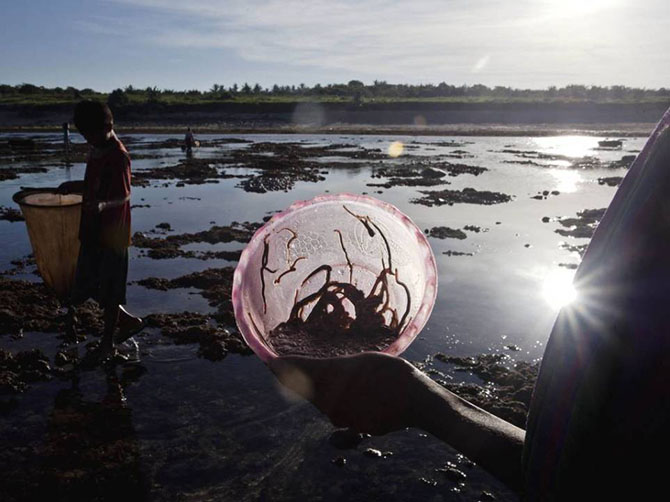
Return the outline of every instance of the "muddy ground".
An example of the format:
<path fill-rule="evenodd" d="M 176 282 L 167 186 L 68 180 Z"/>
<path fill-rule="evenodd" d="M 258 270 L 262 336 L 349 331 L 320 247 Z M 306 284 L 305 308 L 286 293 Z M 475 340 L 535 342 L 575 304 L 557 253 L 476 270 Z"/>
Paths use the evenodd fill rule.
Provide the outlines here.
<path fill-rule="evenodd" d="M 319 145 L 301 142 L 258 142 L 236 137 L 202 141 L 202 147 L 222 147 L 234 145 L 235 149 L 222 149 L 208 158 L 187 157 L 162 167 L 134 171 L 132 184 L 142 186 L 174 181 L 177 186 L 214 182 L 227 178 L 239 178 L 238 189 L 259 193 L 280 190 L 290 190 L 297 181 L 320 182 L 326 170 L 371 167 L 373 180 L 368 186 L 387 189 L 396 186 L 430 187 L 449 184 L 448 179 L 458 176 L 480 176 L 488 170 L 484 167 L 455 163 L 449 159 L 472 157 L 467 148 L 473 142 L 454 140 L 430 143 L 432 147 L 454 148 L 451 152 L 428 158 L 412 154 L 417 147 L 429 145 L 414 141 L 407 144 L 401 160 L 393 159 L 381 148 L 368 148 L 346 143 Z M 233 267 L 206 270 L 169 280 L 148 276 L 136 282 L 147 289 L 194 288 L 216 310 L 210 315 L 189 312 L 152 314 L 147 320 L 148 325 L 175 343 L 199 343 L 199 355 L 214 360 L 222 359 L 228 352 L 249 353 L 235 326 L 230 297 Z M 64 308 L 42 283 L 13 280 L 10 276 L 35 269 L 30 257 L 13 261 L 14 268 L 3 272 L 0 282 L 0 332 L 19 337 L 23 331 L 64 332 Z M 228 251 L 197 251 L 181 249 L 191 243 L 246 243 L 263 222 L 236 223 L 191 233 L 174 234 L 170 222 L 162 222 L 153 231 L 133 234 L 133 244 L 144 255 L 153 259 L 185 258 L 202 260 L 222 259 L 235 263 L 242 249 Z M 27 138 L 19 138 L 0 142 L 0 179 L 12 179 L 21 174 L 47 171 L 42 165 L 59 165 L 65 159 L 82 162 L 86 154 L 86 145 L 74 145 L 66 158 L 60 143 Z M 461 190 L 419 190 L 422 195 L 411 202 L 428 206 L 438 206 L 462 203 L 491 205 L 509 202 L 513 197 L 503 193 L 465 188 Z M 537 151 L 508 149 L 499 152 L 514 157 L 510 162 L 535 162 L 570 161 L 572 170 L 604 166 L 594 156 L 575 159 L 560 155 L 548 155 Z M 546 220 L 556 221 L 562 226 L 556 232 L 567 237 L 590 237 L 604 210 L 584 210 L 576 218 L 558 217 Z M 148 143 L 121 136 L 128 146 L 142 148 L 138 158 L 160 158 L 163 150 L 181 148 L 181 139 L 173 138 Z M 93 304 L 86 304 L 78 312 L 78 331 L 86 337 L 97 337 L 101 331 L 100 312 Z M 427 236 L 438 239 L 466 239 L 468 232 L 487 231 L 475 226 L 461 228 L 437 227 L 426 229 Z M 0 218 L 13 222 L 22 221 L 21 213 L 13 208 L 0 207 Z M 620 160 L 605 166 L 615 168 L 629 165 L 635 156 L 625 154 Z M 227 171 L 241 167 L 252 169 L 252 174 L 232 174 Z M 472 256 L 472 253 L 449 250 L 442 253 L 451 256 Z M 609 186 L 619 182 L 620 177 L 602 178 Z M 559 193 L 549 191 L 537 195 L 541 199 Z M 569 249 L 582 253 L 584 246 L 572 245 Z M 24 167 L 11 167 L 16 162 L 31 162 Z M 149 204 L 135 204 L 134 208 L 149 207 Z"/>
<path fill-rule="evenodd" d="M 577 217 L 562 217 L 557 220 L 565 228 L 560 228 L 554 231 L 562 236 L 580 238 L 591 238 L 598 224 L 604 215 L 606 208 L 599 209 L 586 209 L 577 213 Z"/>
<path fill-rule="evenodd" d="M 133 172 L 133 186 L 148 186 L 165 181 L 176 182 L 177 187 L 192 184 L 217 183 L 219 179 L 239 178 L 238 187 L 248 192 L 261 193 L 272 191 L 290 191 L 297 181 L 317 183 L 325 180 L 324 174 L 333 169 L 346 169 L 373 168 L 373 177 L 384 181 L 367 183 L 369 187 L 388 188 L 396 186 L 427 186 L 446 185 L 450 183 L 446 178 L 467 174 L 477 176 L 488 170 L 482 167 L 450 162 L 448 158 L 466 158 L 470 155 L 465 150 L 454 150 L 458 153 L 436 155 L 429 158 L 412 154 L 411 148 L 407 149 L 400 160 L 393 159 L 381 148 L 367 148 L 344 143 L 336 143 L 325 146 L 296 143 L 250 142 L 243 148 L 226 151 L 207 158 L 188 157 L 172 165 L 137 171 Z M 234 174 L 230 171 L 239 168 L 254 169 L 255 174 Z M 201 147 L 212 147 L 222 144 L 218 141 L 203 141 Z M 177 148 L 177 140 L 163 141 L 165 148 Z M 463 146 L 468 143 L 451 142 L 448 146 Z M 141 158 L 153 158 L 151 153 L 144 152 Z M 231 142 L 242 144 L 242 140 Z M 160 158 L 157 152 L 155 158 Z"/>

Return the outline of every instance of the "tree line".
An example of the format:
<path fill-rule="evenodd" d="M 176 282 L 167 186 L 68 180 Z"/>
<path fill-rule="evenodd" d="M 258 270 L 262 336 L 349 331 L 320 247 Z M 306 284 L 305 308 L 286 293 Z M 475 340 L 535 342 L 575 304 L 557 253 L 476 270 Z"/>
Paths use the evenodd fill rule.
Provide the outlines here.
<path fill-rule="evenodd" d="M 26 83 L 15 85 L 0 84 L 0 98 L 22 97 L 29 100 L 31 96 L 49 97 L 55 100 L 72 101 L 88 98 L 107 99 L 110 104 L 122 106 L 130 103 L 184 101 L 222 101 L 250 97 L 293 98 L 336 99 L 357 101 L 381 99 L 401 100 L 406 99 L 475 98 L 539 100 L 616 101 L 638 101 L 670 98 L 670 89 L 664 88 L 655 89 L 637 88 L 620 85 L 604 86 L 569 85 L 562 87 L 551 86 L 545 89 L 522 89 L 503 86 L 469 85 L 455 85 L 442 82 L 438 84 L 396 84 L 376 80 L 370 85 L 358 80 L 352 80 L 347 83 L 308 86 L 304 84 L 294 85 L 274 85 L 270 87 L 246 83 L 229 85 L 213 84 L 208 91 L 160 89 L 156 87 L 136 88 L 131 85 L 116 89 L 109 93 L 102 93 L 89 88 L 79 89 L 70 86 L 49 88 Z"/>

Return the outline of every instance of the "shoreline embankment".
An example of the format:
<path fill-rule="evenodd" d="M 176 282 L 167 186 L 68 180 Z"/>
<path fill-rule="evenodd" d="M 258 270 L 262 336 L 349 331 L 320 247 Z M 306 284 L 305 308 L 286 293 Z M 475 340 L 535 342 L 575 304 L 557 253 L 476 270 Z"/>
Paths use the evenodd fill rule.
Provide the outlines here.
<path fill-rule="evenodd" d="M 298 133 L 343 134 L 430 135 L 494 135 L 507 136 L 528 135 L 539 136 L 563 134 L 587 134 L 603 136 L 647 136 L 669 104 L 660 102 L 646 103 L 565 103 L 561 102 L 515 103 L 394 102 L 376 103 L 320 103 L 314 102 L 284 103 L 253 103 L 169 104 L 158 102 L 124 106 L 113 109 L 118 130 L 125 132 L 160 133 L 182 132 L 186 126 L 197 128 L 199 132 L 246 134 L 258 133 L 291 134 Z M 0 132 L 34 132 L 59 130 L 63 122 L 71 121 L 72 103 L 46 105 L 0 105 Z"/>

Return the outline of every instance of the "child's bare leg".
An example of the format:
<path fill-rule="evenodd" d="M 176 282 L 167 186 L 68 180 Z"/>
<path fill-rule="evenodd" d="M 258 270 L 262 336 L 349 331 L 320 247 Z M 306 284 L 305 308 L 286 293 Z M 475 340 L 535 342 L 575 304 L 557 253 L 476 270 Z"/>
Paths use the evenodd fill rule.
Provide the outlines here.
<path fill-rule="evenodd" d="M 111 353 L 114 347 L 114 331 L 116 327 L 119 316 L 119 305 L 110 305 L 104 307 L 103 321 L 104 319 L 104 328 L 103 335 L 100 346 L 103 353 Z"/>
<path fill-rule="evenodd" d="M 68 341 L 76 341 L 76 330 L 75 325 L 77 320 L 76 317 L 76 307 L 71 303 L 67 305 L 67 312 L 65 316 L 65 331 Z"/>

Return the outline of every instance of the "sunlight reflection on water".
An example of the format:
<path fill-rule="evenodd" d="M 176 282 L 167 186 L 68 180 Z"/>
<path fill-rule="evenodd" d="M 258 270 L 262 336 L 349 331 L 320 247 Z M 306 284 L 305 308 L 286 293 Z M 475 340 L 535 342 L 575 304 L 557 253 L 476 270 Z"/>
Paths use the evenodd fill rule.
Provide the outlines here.
<path fill-rule="evenodd" d="M 578 191 L 578 184 L 584 181 L 579 172 L 556 169 L 551 171 L 551 173 L 556 180 L 556 190 L 567 193 L 572 193 Z"/>
<path fill-rule="evenodd" d="M 533 138 L 538 149 L 543 153 L 559 154 L 571 157 L 580 157 L 588 155 L 593 155 L 593 148 L 598 147 L 597 138 L 586 136 L 555 136 L 551 137 L 543 137 Z"/>

